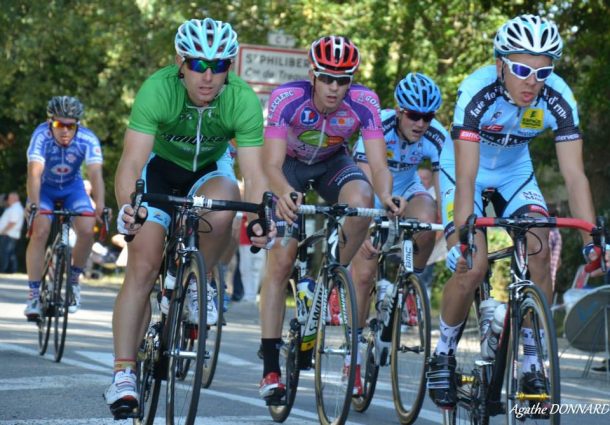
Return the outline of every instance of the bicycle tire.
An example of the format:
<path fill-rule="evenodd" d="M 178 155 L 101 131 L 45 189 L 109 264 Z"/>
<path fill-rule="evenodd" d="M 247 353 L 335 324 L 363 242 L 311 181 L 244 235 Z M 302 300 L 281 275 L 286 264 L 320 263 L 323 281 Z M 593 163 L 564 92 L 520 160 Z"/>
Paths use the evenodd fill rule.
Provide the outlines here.
<path fill-rule="evenodd" d="M 181 265 L 178 272 L 176 289 L 173 294 L 168 315 L 169 334 L 168 353 L 169 357 L 167 378 L 166 421 L 169 425 L 179 424 L 192 425 L 196 418 L 201 388 L 203 364 L 205 353 L 205 335 L 207 311 L 205 302 L 207 289 L 205 264 L 199 251 L 191 251 L 186 254 L 185 264 Z M 187 320 L 184 316 L 188 296 L 187 289 L 191 278 L 196 280 L 197 284 L 198 325 L 192 329 L 193 346 L 191 350 L 187 352 L 181 350 L 181 335 L 183 322 Z M 182 361 L 189 357 L 192 363 L 189 372 L 190 379 L 185 379 L 177 376 L 178 368 Z"/>
<path fill-rule="evenodd" d="M 54 285 L 54 302 L 55 306 L 54 313 L 54 343 L 55 351 L 54 358 L 55 362 L 60 362 L 64 352 L 67 329 L 68 321 L 68 309 L 72 295 L 72 289 L 70 283 L 71 249 L 67 244 L 57 251 Z"/>
<path fill-rule="evenodd" d="M 507 365 L 506 390 L 506 408 L 508 424 L 536 423 L 540 419 L 527 414 L 519 418 L 515 417 L 518 411 L 525 412 L 520 408 L 531 408 L 530 402 L 526 401 L 521 402 L 513 397 L 516 392 L 523 392 L 519 379 L 522 373 L 522 345 L 523 337 L 521 330 L 524 325 L 524 321 L 528 320 L 531 327 L 536 345 L 536 350 L 539 361 L 538 368 L 546 379 L 548 399 L 543 405 L 547 408 L 560 404 L 560 375 L 556 334 L 552 316 L 545 296 L 539 287 L 531 285 L 522 288 L 522 295 L 517 316 L 518 323 L 511 323 L 511 331 Z M 552 414 L 544 421 L 554 425 L 560 425 L 560 414 Z M 540 330 L 544 330 L 542 339 Z M 513 332 L 514 328 L 518 332 Z"/>
<path fill-rule="evenodd" d="M 137 365 L 139 400 L 138 412 L 138 416 L 133 419 L 133 425 L 153 425 L 156 413 L 161 388 L 164 377 L 161 371 L 163 362 L 165 358 L 163 354 L 164 349 L 162 345 L 162 332 L 165 321 L 165 317 L 160 310 L 159 304 L 156 295 L 150 299 L 151 307 L 151 318 L 149 328 L 140 346 L 137 357 Z"/>
<path fill-rule="evenodd" d="M 375 360 L 375 336 L 372 331 L 366 346 L 366 351 L 364 355 L 363 393 L 361 396 L 352 398 L 352 405 L 355 411 L 362 413 L 368 409 L 373 398 L 375 390 L 380 366 Z M 376 321 L 378 319 L 371 319 Z"/>
<path fill-rule="evenodd" d="M 335 425 L 345 423 L 351 403 L 357 363 L 357 333 L 350 330 L 357 329 L 357 311 L 355 295 L 353 285 L 346 269 L 342 266 L 337 266 L 328 271 L 327 292 L 326 308 L 322 310 L 318 324 L 315 352 L 315 388 L 317 412 L 321 425 Z M 336 316 L 330 311 L 329 302 L 333 293 L 335 289 L 339 310 Z"/>
<path fill-rule="evenodd" d="M 402 297 L 397 298 L 403 302 L 395 302 L 394 306 L 393 331 L 391 348 L 390 369 L 395 410 L 401 424 L 412 424 L 417 418 L 426 395 L 426 374 L 431 342 L 431 325 L 430 308 L 426 290 L 415 274 L 411 274 L 407 277 L 402 275 L 398 290 L 402 290 Z"/>
<path fill-rule="evenodd" d="M 291 314 L 288 315 L 289 320 L 286 328 L 282 331 L 282 345 L 280 349 L 280 367 L 282 375 L 285 379 L 285 394 L 280 405 L 269 405 L 268 409 L 273 421 L 280 423 L 284 422 L 288 418 L 295 401 L 300 375 L 300 370 L 299 357 L 301 342 L 301 327 L 297 318 L 296 305 Z M 294 298 L 296 301 L 296 292 L 293 279 L 289 283 Z"/>
<path fill-rule="evenodd" d="M 51 326 L 54 314 L 53 311 L 53 287 L 52 282 L 54 278 L 53 273 L 53 263 L 54 259 L 52 251 L 50 247 L 48 247 L 45 253 L 45 263 L 42 276 L 39 297 L 41 312 L 40 317 L 37 322 L 38 330 L 39 355 L 44 355 L 47 351 L 50 334 Z"/>
<path fill-rule="evenodd" d="M 222 331 L 224 320 L 224 313 L 223 308 L 224 304 L 225 284 L 224 274 L 217 265 L 214 271 L 215 280 L 214 278 L 215 285 L 209 284 L 208 289 L 213 291 L 210 298 L 215 303 L 218 316 L 215 324 L 208 324 L 206 335 L 206 354 L 204 362 L 202 384 L 203 388 L 209 388 L 212 383 L 214 377 L 219 355 L 221 345 Z M 206 309 L 207 307 L 207 297 L 206 299 Z"/>

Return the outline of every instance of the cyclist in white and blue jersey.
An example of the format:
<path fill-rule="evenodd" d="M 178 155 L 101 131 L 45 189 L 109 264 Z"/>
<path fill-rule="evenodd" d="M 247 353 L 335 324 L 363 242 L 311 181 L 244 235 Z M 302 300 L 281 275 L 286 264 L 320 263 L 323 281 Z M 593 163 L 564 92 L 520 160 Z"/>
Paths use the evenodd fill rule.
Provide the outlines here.
<path fill-rule="evenodd" d="M 423 160 L 428 159 L 432 168 L 434 185 L 438 199 L 439 188 L 438 181 L 439 158 L 441 150 L 446 141 L 450 140 L 450 135 L 440 122 L 434 117 L 442 102 L 440 90 L 433 80 L 420 73 L 409 73 L 397 85 L 394 93 L 397 104 L 397 108 L 382 110 L 381 117 L 386 147 L 387 163 L 393 177 L 392 196 L 404 198 L 406 202 L 405 216 L 419 219 L 426 222 L 437 222 L 437 204 L 421 182 L 417 171 L 418 167 Z M 378 250 L 372 244 L 370 240 L 366 240 L 350 265 L 358 304 L 359 326 L 358 332 L 361 333 L 369 313 L 371 287 L 376 280 Z M 435 240 L 434 232 L 423 232 L 417 235 L 416 241 L 418 249 L 414 260 L 416 272 L 421 272 L 425 266 L 434 246 Z M 370 176 L 370 169 L 364 149 L 362 139 L 358 139 L 354 149 L 354 158 L 366 175 Z M 375 199 L 376 208 L 383 208 L 381 201 Z M 380 346 L 389 349 L 389 344 L 379 341 Z M 362 384 L 357 380 L 355 387 Z"/>
<path fill-rule="evenodd" d="M 453 407 L 456 402 L 454 371 L 459 329 L 469 311 L 475 291 L 487 272 L 487 245 L 482 231 L 476 234 L 477 249 L 472 270 L 468 270 L 460 252 L 456 229 L 463 225 L 471 213 L 482 215 L 481 193 L 488 188 L 496 188 L 496 215 L 506 217 L 528 215 L 548 216 L 548 210 L 535 177 L 528 146 L 530 141 L 547 129 L 553 129 L 559 166 L 568 191 L 570 209 L 574 217 L 594 222 L 595 216 L 591 194 L 582 159 L 582 140 L 576 103 L 569 87 L 554 71 L 554 61 L 561 57 L 563 44 L 556 25 L 544 18 L 532 15 L 522 15 L 506 22 L 499 30 L 494 40 L 495 64 L 477 70 L 463 81 L 459 89 L 451 136 L 455 141 L 445 145 L 440 158 L 440 180 L 443 224 L 450 249 L 446 264 L 455 272 L 445 285 L 441 307 L 440 338 L 430 363 L 427 382 L 431 397 L 440 407 Z M 548 229 L 534 229 L 528 237 L 537 253 L 529 258 L 529 267 L 533 281 L 540 285 L 550 302 L 552 294 L 549 262 Z M 539 372 L 534 346 L 528 346 L 530 329 L 524 329 L 525 352 L 534 353 L 525 357 L 524 370 L 532 370 L 521 377 L 523 392 L 532 394 L 539 393 L 545 390 L 544 376 Z M 583 235 L 587 256 L 592 247 L 590 235 Z"/>
<path fill-rule="evenodd" d="M 82 126 L 79 121 L 84 111 L 83 105 L 77 98 L 68 96 L 55 96 L 48 102 L 47 109 L 48 120 L 40 125 L 34 130 L 27 152 L 28 163 L 26 215 L 30 212 L 33 204 L 42 210 L 53 210 L 55 201 L 61 201 L 65 209 L 77 212 L 95 212 L 97 217 L 74 217 L 73 226 L 77 237 L 73 252 L 73 259 L 70 277 L 74 295 L 68 310 L 73 314 L 80 306 L 80 292 L 79 279 L 88 258 L 93 242 L 94 227 L 96 218 L 101 222 L 104 206 L 104 184 L 102 170 L 103 157 L 99 140 L 91 130 Z M 26 253 L 26 261 L 30 293 L 24 314 L 31 320 L 35 320 L 40 316 L 39 291 L 43 268 L 45 247 L 51 227 L 51 215 L 40 215 L 35 217 L 32 231 Z M 91 182 L 95 208 L 91 205 L 91 199 L 86 192 L 81 174 L 81 166 L 84 162 L 86 166 L 88 178 Z"/>

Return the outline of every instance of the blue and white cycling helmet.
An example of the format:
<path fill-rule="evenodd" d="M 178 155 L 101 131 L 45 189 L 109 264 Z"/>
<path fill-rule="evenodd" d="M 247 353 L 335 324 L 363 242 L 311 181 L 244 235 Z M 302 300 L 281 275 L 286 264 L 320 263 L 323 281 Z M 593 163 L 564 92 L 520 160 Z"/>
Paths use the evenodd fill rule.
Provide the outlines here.
<path fill-rule="evenodd" d="M 185 58 L 195 58 L 208 60 L 231 59 L 237 55 L 239 47 L 236 33 L 232 28 L 230 24 L 225 22 L 214 20 L 210 18 L 206 18 L 202 20 L 194 19 L 185 22 L 179 27 L 175 37 L 175 47 L 177 54 Z"/>
<path fill-rule="evenodd" d="M 410 73 L 396 85 L 394 96 L 400 108 L 404 110 L 408 110 L 421 113 L 425 113 L 436 112 L 439 108 L 442 102 L 440 90 L 433 80 L 421 73 Z"/>
<path fill-rule="evenodd" d="M 50 99 L 47 105 L 47 115 L 50 117 L 72 118 L 78 120 L 84 115 L 84 106 L 76 97 L 64 96 L 55 96 Z"/>
<path fill-rule="evenodd" d="M 536 55 L 543 55 L 548 56 L 555 60 L 561 58 L 563 43 L 557 27 L 554 23 L 537 15 L 525 14 L 510 20 L 503 25 L 498 31 L 494 40 L 494 53 L 496 57 L 506 56 L 510 54 L 521 53 Z"/>

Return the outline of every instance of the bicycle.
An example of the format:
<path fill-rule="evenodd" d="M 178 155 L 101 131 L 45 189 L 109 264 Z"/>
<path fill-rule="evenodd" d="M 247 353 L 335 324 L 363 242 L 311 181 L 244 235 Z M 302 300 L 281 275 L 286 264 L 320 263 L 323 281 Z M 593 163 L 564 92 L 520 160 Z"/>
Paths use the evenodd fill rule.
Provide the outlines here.
<path fill-rule="evenodd" d="M 346 421 L 352 396 L 357 358 L 357 334 L 351 330 L 357 328 L 356 300 L 351 278 L 346 268 L 339 263 L 339 242 L 340 218 L 353 216 L 370 217 L 386 215 L 385 209 L 351 208 L 344 204 L 336 204 L 331 206 L 299 205 L 297 225 L 287 229 L 286 240 L 293 236 L 294 228 L 298 227 L 297 238 L 298 242 L 297 257 L 290 283 L 296 301 L 295 283 L 305 275 L 315 276 L 310 272 L 310 248 L 324 240 L 324 251 L 317 275 L 311 309 L 307 313 L 306 319 L 300 323 L 296 309 L 283 336 L 280 357 L 282 373 L 286 380 L 286 390 L 283 397 L 268 406 L 272 419 L 277 422 L 284 422 L 289 415 L 295 399 L 301 370 L 309 370 L 314 362 L 316 403 L 319 420 L 322 425 L 342 424 Z M 305 234 L 304 215 L 322 214 L 327 220 L 324 228 L 309 236 Z M 337 300 L 338 310 L 330 311 L 331 297 Z"/>
<path fill-rule="evenodd" d="M 460 241 L 467 246 L 465 255 L 468 267 L 472 267 L 472 254 L 475 250 L 474 233 L 476 228 L 502 227 L 511 232 L 513 247 L 489 254 L 488 259 L 492 262 L 511 256 L 511 282 L 508 286 L 508 300 L 503 329 L 498 338 L 498 345 L 493 359 L 482 359 L 477 356 L 469 361 L 463 359 L 461 345 L 457 352 L 459 368 L 456 372 L 457 395 L 458 401 L 455 409 L 444 409 L 444 422 L 453 424 L 465 421 L 478 424 L 488 424 L 490 416 L 506 414 L 508 424 L 542 420 L 558 425 L 560 421 L 560 415 L 551 409 L 560 403 L 560 374 L 555 330 L 549 306 L 544 294 L 528 277 L 528 256 L 526 235 L 532 228 L 561 227 L 579 229 L 590 233 L 596 245 L 602 248 L 602 259 L 605 254 L 605 223 L 599 218 L 597 227 L 581 219 L 546 217 L 493 218 L 489 217 L 477 218 L 472 214 L 460 233 Z M 520 352 L 523 326 L 531 329 L 537 358 L 536 371 L 523 371 L 523 356 Z M 490 297 L 490 272 L 477 290 L 470 319 L 480 320 L 479 304 Z M 520 381 L 522 373 L 532 373 L 542 384 L 538 393 L 526 392 Z M 475 322 L 473 327 L 469 327 L 471 336 L 479 336 L 479 326 Z M 479 349 L 480 337 L 471 343 Z M 466 321 L 463 330 L 467 328 Z"/>
<path fill-rule="evenodd" d="M 207 324 L 208 294 L 210 288 L 203 258 L 198 249 L 198 229 L 201 212 L 207 210 L 240 211 L 258 213 L 265 233 L 270 224 L 272 195 L 269 191 L 265 193 L 261 204 L 245 202 L 208 199 L 202 196 L 182 197 L 163 194 L 143 193 L 144 182 L 138 179 L 132 204 L 136 211 L 144 201 L 170 204 L 175 207 L 165 244 L 162 265 L 158 281 L 160 289 L 157 296 L 153 296 L 151 321 L 138 353 L 137 368 L 139 395 L 139 405 L 135 411 L 122 412 L 114 418 L 125 419 L 132 417 L 134 424 L 153 425 L 162 383 L 166 380 L 166 423 L 172 425 L 176 423 L 193 424 L 196 418 L 201 387 L 206 379 L 206 361 L 217 358 L 220 345 L 216 338 L 213 345 L 214 353 L 206 352 L 206 342 L 211 326 L 222 326 L 221 315 L 215 324 Z M 195 297 L 198 308 L 196 320 L 189 318 L 188 296 Z M 169 299 L 167 315 L 161 311 L 160 304 L 164 288 Z M 174 273 L 176 285 L 170 293 L 166 286 L 169 270 Z M 214 364 L 207 367 L 210 380 L 213 373 Z M 216 299 L 222 300 L 222 290 L 217 290 Z M 222 310 L 220 302 L 218 310 Z"/>
<path fill-rule="evenodd" d="M 39 354 L 44 355 L 47 351 L 51 328 L 54 328 L 54 362 L 60 362 L 64 351 L 67 331 L 69 307 L 73 297 L 72 288 L 70 284 L 70 273 L 72 262 L 72 249 L 69 242 L 69 236 L 72 217 L 95 217 L 95 212 L 75 212 L 64 209 L 61 202 L 56 202 L 53 210 L 40 210 L 34 205 L 30 207 L 30 215 L 28 219 L 28 238 L 32 234 L 34 217 L 38 214 L 53 216 L 49 237 L 45 251 L 44 263 L 39 295 L 41 314 L 36 320 L 38 329 L 38 340 Z M 109 209 L 105 208 L 103 212 L 104 226 L 100 235 L 101 240 L 107 235 Z"/>
<path fill-rule="evenodd" d="M 402 219 L 390 221 L 377 221 L 370 226 L 375 246 L 377 246 L 384 233 L 387 238 L 381 247 L 378 263 L 377 279 L 391 279 L 389 269 L 392 264 L 398 263 L 398 269 L 394 276 L 392 289 L 388 289 L 377 316 L 369 321 L 369 331 L 365 338 L 366 345 L 362 396 L 352 399 L 353 408 L 360 413 L 366 411 L 372 400 L 375 390 L 380 367 L 390 365 L 390 369 L 393 397 L 396 413 L 401 424 L 412 424 L 417 418 L 426 393 L 426 382 L 427 360 L 430 354 L 431 334 L 430 302 L 425 288 L 414 273 L 413 259 L 415 250 L 413 238 L 416 233 L 424 231 L 443 231 L 443 226 L 439 224 L 421 222 L 415 219 Z M 383 348 L 379 341 L 391 342 L 390 346 Z"/>

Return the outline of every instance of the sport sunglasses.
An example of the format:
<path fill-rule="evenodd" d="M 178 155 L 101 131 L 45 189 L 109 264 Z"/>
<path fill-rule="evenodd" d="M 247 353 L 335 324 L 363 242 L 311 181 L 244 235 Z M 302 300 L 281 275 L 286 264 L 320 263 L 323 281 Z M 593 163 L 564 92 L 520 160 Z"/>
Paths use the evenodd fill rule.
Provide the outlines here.
<path fill-rule="evenodd" d="M 71 131 L 75 130 L 78 125 L 78 123 L 67 123 L 57 120 L 52 120 L 51 123 L 52 128 L 59 129 L 65 128 L 66 129 L 70 131 Z"/>
<path fill-rule="evenodd" d="M 427 123 L 431 122 L 432 120 L 435 116 L 435 112 L 424 113 L 420 113 L 415 111 L 405 110 L 401 110 L 402 113 L 406 115 L 409 120 L 416 122 L 420 120 L 422 120 Z"/>
<path fill-rule="evenodd" d="M 336 81 L 339 86 L 343 86 L 348 85 L 352 82 L 352 75 L 336 75 L 322 72 L 318 71 L 313 71 L 314 76 L 318 79 L 323 83 L 329 85 Z"/>
<path fill-rule="evenodd" d="M 230 68 L 231 63 L 232 63 L 230 59 L 223 59 L 210 61 L 202 59 L 190 58 L 185 58 L 185 62 L 188 69 L 195 72 L 200 73 L 205 73 L 209 68 L 213 74 L 217 74 L 225 72 Z"/>
<path fill-rule="evenodd" d="M 552 73 L 554 69 L 554 65 L 538 68 L 533 68 L 528 65 L 518 62 L 514 62 L 504 57 L 501 59 L 507 64 L 510 71 L 513 75 L 520 79 L 524 80 L 528 78 L 533 73 L 535 73 L 536 79 L 538 82 L 542 82 L 549 78 Z"/>

